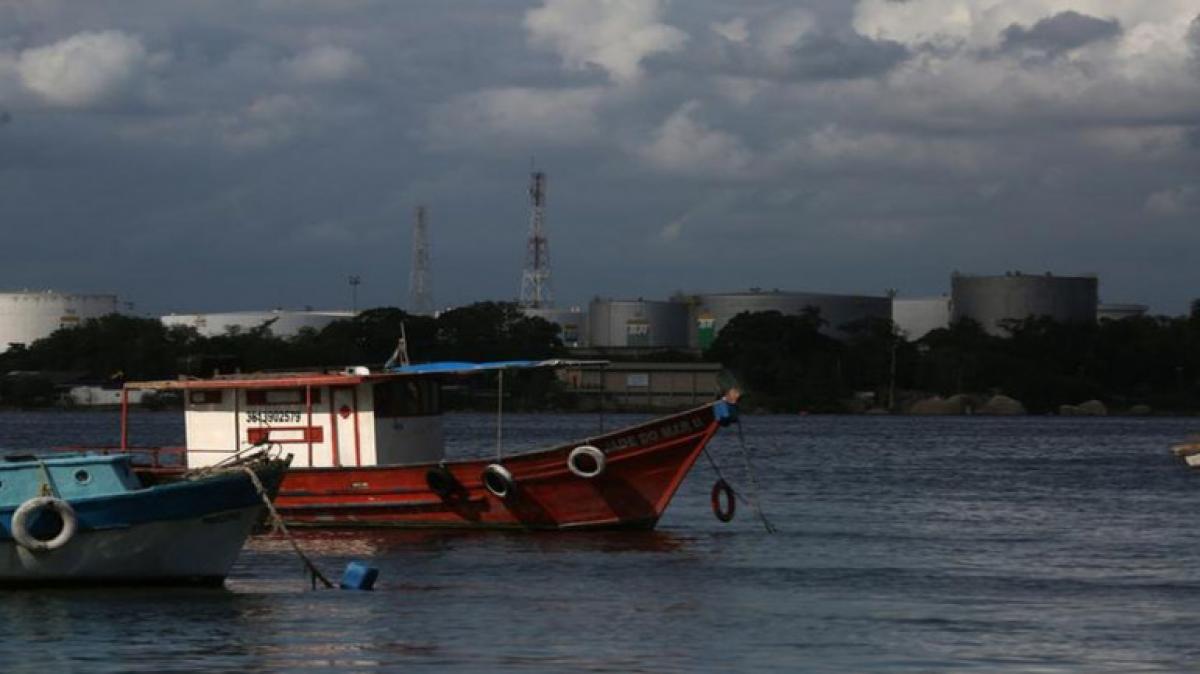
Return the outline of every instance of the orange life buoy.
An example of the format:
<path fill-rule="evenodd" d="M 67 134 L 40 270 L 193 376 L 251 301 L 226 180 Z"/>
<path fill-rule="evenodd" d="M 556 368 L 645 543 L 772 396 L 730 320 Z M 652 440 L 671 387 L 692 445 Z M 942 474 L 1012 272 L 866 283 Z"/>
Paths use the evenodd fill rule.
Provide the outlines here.
<path fill-rule="evenodd" d="M 711 493 L 711 507 L 716 518 L 722 522 L 728 522 L 733 519 L 736 509 L 735 493 L 730 485 L 724 479 L 720 479 L 714 483 Z M 726 507 L 722 508 L 721 498 L 724 494 Z"/>

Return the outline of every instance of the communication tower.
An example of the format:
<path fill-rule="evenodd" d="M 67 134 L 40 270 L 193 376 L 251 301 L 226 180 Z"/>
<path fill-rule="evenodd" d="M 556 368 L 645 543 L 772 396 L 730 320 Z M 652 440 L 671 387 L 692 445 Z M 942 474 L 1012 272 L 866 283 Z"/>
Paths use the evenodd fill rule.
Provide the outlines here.
<path fill-rule="evenodd" d="M 551 285 L 551 273 L 547 239 L 544 229 L 544 210 L 546 194 L 546 176 L 544 172 L 536 171 L 531 174 L 529 193 L 531 204 L 531 217 L 524 270 L 522 277 L 520 300 L 520 306 L 528 308 L 545 308 L 554 306 Z"/>
<path fill-rule="evenodd" d="M 422 205 L 416 207 L 414 224 L 412 231 L 412 259 L 410 271 L 408 308 L 410 313 L 420 315 L 428 315 L 433 313 L 433 303 L 431 282 L 430 259 L 426 225 L 426 208 Z"/>

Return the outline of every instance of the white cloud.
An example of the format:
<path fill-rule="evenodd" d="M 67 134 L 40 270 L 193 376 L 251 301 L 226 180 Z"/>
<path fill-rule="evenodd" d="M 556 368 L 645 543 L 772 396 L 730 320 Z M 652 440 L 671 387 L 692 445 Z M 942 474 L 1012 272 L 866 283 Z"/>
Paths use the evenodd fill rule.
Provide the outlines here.
<path fill-rule="evenodd" d="M 1145 208 L 1151 214 L 1171 217 L 1185 214 L 1200 208 L 1200 187 L 1194 184 L 1190 184 L 1169 188 L 1152 194 L 1146 199 Z"/>
<path fill-rule="evenodd" d="M 600 123 L 596 111 L 611 95 L 606 88 L 594 87 L 561 90 L 509 87 L 482 91 L 457 97 L 433 109 L 430 116 L 429 131 L 433 145 L 479 149 L 477 143 L 483 140 L 547 145 L 576 145 L 588 143 L 597 136 Z"/>
<path fill-rule="evenodd" d="M 772 17 L 761 29 L 761 33 L 757 45 L 770 62 L 785 63 L 791 59 L 791 50 L 807 36 L 813 33 L 817 27 L 816 17 L 810 12 L 802 9 L 795 9 L 786 11 Z"/>
<path fill-rule="evenodd" d="M 67 107 L 84 107 L 109 102 L 133 91 L 151 64 L 151 57 L 138 37 L 115 31 L 83 32 L 55 43 L 25 50 L 20 54 L 16 67 L 24 86 L 52 105 Z"/>
<path fill-rule="evenodd" d="M 679 107 L 656 131 L 651 143 L 638 149 L 638 153 L 651 165 L 665 172 L 704 177 L 746 178 L 752 163 L 752 154 L 736 136 L 723 131 L 712 129 L 694 118 L 701 105 L 696 101 L 690 101 Z"/>
<path fill-rule="evenodd" d="M 310 107 L 304 100 L 285 94 L 275 94 L 257 98 L 239 112 L 222 118 L 219 125 L 221 139 L 227 147 L 236 150 L 256 150 L 286 142 L 295 136 L 309 117 Z"/>
<path fill-rule="evenodd" d="M 1151 2 L 1113 2 L 1109 0 L 912 0 L 905 2 L 890 0 L 860 0 L 855 8 L 854 25 L 858 32 L 869 37 L 895 40 L 907 44 L 931 43 L 944 46 L 965 45 L 971 48 L 990 48 L 998 45 L 1005 29 L 1014 24 L 1029 26 L 1059 13 L 1071 11 L 1098 18 L 1116 18 L 1127 31 L 1123 48 L 1127 53 L 1147 53 L 1169 43 L 1175 43 L 1186 33 L 1188 24 L 1198 11 L 1193 0 L 1155 0 Z"/>
<path fill-rule="evenodd" d="M 687 33 L 659 21 L 666 3 L 661 0 L 544 0 L 544 5 L 527 13 L 524 21 L 532 44 L 553 49 L 559 53 L 566 67 L 577 70 L 598 67 L 606 71 L 610 79 L 617 82 L 632 82 L 641 76 L 641 61 L 652 54 L 679 51 L 688 38 Z"/>
<path fill-rule="evenodd" d="M 352 78 L 366 69 L 364 61 L 352 50 L 342 47 L 330 45 L 321 45 L 304 51 L 286 62 L 285 68 L 290 75 L 298 81 L 314 83 L 331 82 Z"/>
<path fill-rule="evenodd" d="M 725 22 L 715 22 L 710 25 L 711 30 L 722 37 L 732 42 L 739 43 L 745 43 L 749 37 L 749 32 L 746 18 L 738 17 Z"/>

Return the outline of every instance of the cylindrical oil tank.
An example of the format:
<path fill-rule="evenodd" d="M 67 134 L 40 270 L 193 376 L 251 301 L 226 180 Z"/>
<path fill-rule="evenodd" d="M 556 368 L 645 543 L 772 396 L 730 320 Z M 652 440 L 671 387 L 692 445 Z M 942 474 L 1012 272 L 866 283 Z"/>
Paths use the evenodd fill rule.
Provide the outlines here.
<path fill-rule="evenodd" d="M 560 338 L 564 346 L 573 348 L 587 345 L 588 323 L 588 314 L 577 307 L 572 307 L 568 309 L 540 308 L 523 308 L 522 310 L 525 315 L 544 319 L 559 326 L 561 330 Z"/>
<path fill-rule="evenodd" d="M 643 300 L 621 300 L 596 298 L 590 303 L 588 314 L 588 334 L 589 346 L 600 347 L 687 348 L 689 305 L 680 302 Z"/>
<path fill-rule="evenodd" d="M 1142 304 L 1122 304 L 1107 303 L 1098 305 L 1097 314 L 1098 320 L 1109 320 L 1114 321 L 1145 316 L 1149 310 L 1149 306 Z"/>
<path fill-rule="evenodd" d="M 1098 302 L 1098 279 L 1094 276 L 1074 276 L 1034 275 L 1011 272 L 1001 276 L 980 276 L 956 274 L 951 277 L 951 316 L 953 321 L 968 318 L 977 322 L 991 335 L 1005 336 L 1009 333 L 1001 326 L 1004 321 L 1046 316 L 1060 323 L 1095 323 L 1097 314 Z"/>
<path fill-rule="evenodd" d="M 350 311 L 302 311 L 272 310 L 270 311 L 252 311 L 194 314 L 171 314 L 160 317 L 161 322 L 168 327 L 182 326 L 195 328 L 201 336 L 209 337 L 223 335 L 233 330 L 243 333 L 266 325 L 275 337 L 295 337 L 304 327 L 319 331 L 334 321 L 352 319 L 356 314 Z"/>
<path fill-rule="evenodd" d="M 730 319 L 743 312 L 777 311 L 786 315 L 799 315 L 809 308 L 817 310 L 822 321 L 822 332 L 836 338 L 845 337 L 843 326 L 867 318 L 890 319 L 892 314 L 891 298 L 881 296 L 846 295 L 773 290 L 766 291 L 752 289 L 746 292 L 704 294 L 696 296 L 693 311 L 695 326 L 693 343 L 700 348 L 707 348 Z"/>
<path fill-rule="evenodd" d="M 37 340 L 48 336 L 58 329 L 76 326 L 91 318 L 96 318 L 117 312 L 118 301 L 114 294 L 68 294 L 49 291 L 0 292 L 0 351 L 6 351 L 13 345 L 28 345 Z"/>
<path fill-rule="evenodd" d="M 942 296 L 930 298 L 892 298 L 892 320 L 900 334 L 909 340 L 918 340 L 934 330 L 948 327 L 950 322 L 950 296 Z"/>

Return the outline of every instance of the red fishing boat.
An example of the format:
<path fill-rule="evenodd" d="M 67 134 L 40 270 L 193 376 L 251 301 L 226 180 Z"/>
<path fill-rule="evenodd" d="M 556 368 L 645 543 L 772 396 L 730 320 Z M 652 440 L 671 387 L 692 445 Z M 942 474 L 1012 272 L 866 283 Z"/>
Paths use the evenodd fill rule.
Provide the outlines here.
<path fill-rule="evenodd" d="M 503 393 L 504 372 L 516 369 L 596 365 L 604 363 L 554 360 L 487 363 L 428 363 L 372 371 L 361 366 L 340 371 L 252 375 L 126 383 L 125 392 L 148 389 L 180 391 L 184 399 L 187 447 L 151 450 L 152 460 L 161 467 L 171 451 L 183 455 L 188 468 L 217 464 L 235 454 L 266 445 L 279 445 L 292 461 L 274 505 L 289 525 L 320 527 L 450 527 L 544 529 L 653 528 L 686 475 L 717 429 L 736 417 L 736 390 L 716 402 L 633 426 L 536 451 L 505 455 L 498 441 L 492 459 L 445 460 L 439 385 L 447 378 L 495 371 Z M 147 451 L 128 444 L 128 404 L 122 403 L 122 451 Z"/>

